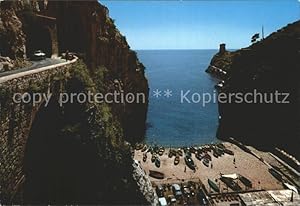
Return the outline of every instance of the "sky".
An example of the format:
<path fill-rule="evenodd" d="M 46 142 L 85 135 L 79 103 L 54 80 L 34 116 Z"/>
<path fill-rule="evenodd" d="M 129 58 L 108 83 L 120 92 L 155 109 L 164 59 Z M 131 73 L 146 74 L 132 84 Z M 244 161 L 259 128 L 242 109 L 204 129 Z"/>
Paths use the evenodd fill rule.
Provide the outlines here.
<path fill-rule="evenodd" d="M 117 26 L 121 33 L 126 36 L 128 42 L 132 49 L 138 50 L 139 49 L 218 49 L 220 43 L 226 43 L 227 47 L 231 49 L 238 49 L 249 45 L 251 37 L 256 33 L 261 32 L 263 25 L 266 36 L 286 25 L 295 21 L 300 20 L 300 0 L 198 0 L 194 1 L 180 0 L 159 1 L 135 0 L 121 0 L 117 1 L 111 0 L 104 0 L 100 2 L 109 8 L 110 17 L 114 19 Z"/>

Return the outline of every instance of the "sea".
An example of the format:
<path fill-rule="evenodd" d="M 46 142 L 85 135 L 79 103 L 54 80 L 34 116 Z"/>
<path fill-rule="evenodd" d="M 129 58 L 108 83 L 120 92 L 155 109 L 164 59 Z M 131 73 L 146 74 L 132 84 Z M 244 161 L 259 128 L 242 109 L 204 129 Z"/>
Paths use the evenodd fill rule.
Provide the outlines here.
<path fill-rule="evenodd" d="M 149 82 L 150 91 L 149 96 L 149 104 L 147 120 L 147 128 L 145 142 L 152 145 L 160 145 L 168 147 L 176 147 L 198 145 L 207 144 L 217 142 L 216 134 L 218 123 L 218 107 L 213 98 L 216 93 L 214 86 L 219 81 L 205 72 L 213 55 L 217 53 L 217 50 L 138 50 L 137 53 L 140 60 L 146 67 L 145 73 Z M 209 102 L 209 95 L 212 100 Z"/>

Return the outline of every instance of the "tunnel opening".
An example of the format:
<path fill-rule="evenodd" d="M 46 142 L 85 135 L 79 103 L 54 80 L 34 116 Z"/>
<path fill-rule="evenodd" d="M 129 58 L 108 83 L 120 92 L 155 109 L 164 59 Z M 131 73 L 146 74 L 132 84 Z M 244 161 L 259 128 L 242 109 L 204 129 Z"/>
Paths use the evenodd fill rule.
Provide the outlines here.
<path fill-rule="evenodd" d="M 29 57 L 32 56 L 35 51 L 39 50 L 43 51 L 46 55 L 47 57 L 51 57 L 52 53 L 52 42 L 50 32 L 48 28 L 46 27 L 36 25 L 34 26 L 29 26 L 29 28 L 27 28 L 26 37 L 27 35 L 26 44 L 27 53 Z"/>
<path fill-rule="evenodd" d="M 52 50 L 53 40 L 51 35 L 52 29 L 53 29 L 55 33 L 55 21 L 52 22 L 45 18 L 42 18 L 36 15 L 33 11 L 29 9 L 26 9 L 22 12 L 21 17 L 23 20 L 23 27 L 26 37 L 26 49 L 27 57 L 32 57 L 33 53 L 38 50 L 39 50 L 43 51 L 46 55 L 47 57 L 51 57 L 53 52 Z"/>

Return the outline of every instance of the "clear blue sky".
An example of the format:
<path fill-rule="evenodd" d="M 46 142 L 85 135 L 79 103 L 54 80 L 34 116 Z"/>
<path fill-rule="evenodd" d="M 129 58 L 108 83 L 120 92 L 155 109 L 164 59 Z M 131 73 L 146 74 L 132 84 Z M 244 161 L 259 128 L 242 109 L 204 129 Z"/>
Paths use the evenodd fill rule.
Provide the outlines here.
<path fill-rule="evenodd" d="M 195 1 L 154 1 L 140 0 L 107 1 L 99 1 L 109 8 L 110 13 L 121 33 L 126 36 L 131 48 L 136 49 L 217 49 L 220 42 L 225 42 L 228 48 L 235 49 L 248 46 L 252 35 L 260 31 L 263 24 L 267 35 L 287 24 L 300 19 L 300 0 L 241 0 L 237 1 L 229 0 L 215 0 L 205 1 L 201 0 Z"/>

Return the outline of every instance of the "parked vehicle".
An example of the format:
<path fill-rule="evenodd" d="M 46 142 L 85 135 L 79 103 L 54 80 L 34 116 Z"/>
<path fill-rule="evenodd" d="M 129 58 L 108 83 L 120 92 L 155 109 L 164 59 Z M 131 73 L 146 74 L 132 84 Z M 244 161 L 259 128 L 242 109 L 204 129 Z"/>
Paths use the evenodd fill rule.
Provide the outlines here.
<path fill-rule="evenodd" d="M 176 204 L 177 201 L 175 197 L 173 196 L 175 195 L 169 195 L 168 198 L 169 203 L 172 204 Z"/>
<path fill-rule="evenodd" d="M 182 196 L 182 194 L 181 187 L 177 184 L 173 184 L 172 186 L 172 190 L 175 197 L 177 198 Z"/>
<path fill-rule="evenodd" d="M 159 205 L 162 206 L 167 206 L 167 202 L 165 198 L 164 197 L 160 197 L 162 198 L 159 198 Z"/>
<path fill-rule="evenodd" d="M 46 58 L 46 54 L 43 52 L 41 51 L 43 50 L 38 50 L 34 52 L 32 56 L 33 60 L 42 60 Z"/>
<path fill-rule="evenodd" d="M 163 189 L 162 185 L 157 185 L 156 188 L 156 192 L 159 198 L 160 197 L 164 197 L 164 187 Z"/>
<path fill-rule="evenodd" d="M 189 185 L 183 185 L 183 188 L 182 188 L 184 196 L 188 198 L 191 196 L 191 192 L 189 187 L 187 186 Z"/>

